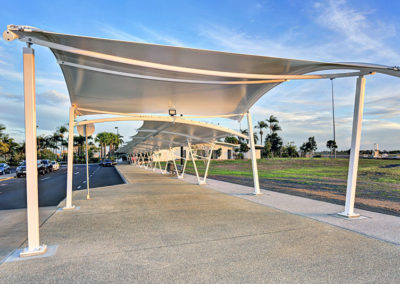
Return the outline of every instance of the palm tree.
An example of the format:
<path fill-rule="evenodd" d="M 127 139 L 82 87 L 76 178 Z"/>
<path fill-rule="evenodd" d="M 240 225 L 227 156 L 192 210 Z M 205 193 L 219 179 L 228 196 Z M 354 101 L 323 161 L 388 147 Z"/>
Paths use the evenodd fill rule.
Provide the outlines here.
<path fill-rule="evenodd" d="M 281 130 L 281 128 L 278 123 L 279 123 L 279 121 L 275 116 L 271 115 L 270 116 L 270 117 L 266 119 L 267 124 L 268 122 L 268 127 L 270 130 L 270 135 L 273 135 L 271 134 Z"/>
<path fill-rule="evenodd" d="M 253 134 L 254 138 L 254 143 L 257 144 L 259 138 L 258 137 L 256 133 Z"/>
<path fill-rule="evenodd" d="M 101 132 L 96 135 L 95 142 L 98 143 L 99 143 L 101 151 L 101 158 L 104 158 L 106 150 L 106 146 L 108 143 L 108 133 L 106 132 Z"/>
<path fill-rule="evenodd" d="M 78 146 L 78 157 L 81 157 L 82 155 L 82 151 L 83 153 L 82 149 L 86 139 L 85 136 L 78 135 L 80 136 L 74 136 L 74 146 Z"/>
<path fill-rule="evenodd" d="M 5 154 L 9 149 L 9 146 L 6 140 L 8 139 L 8 135 L 5 134 L 4 131 L 7 128 L 2 124 L 0 124 L 0 152 L 1 154 Z"/>
<path fill-rule="evenodd" d="M 68 129 L 64 126 L 60 126 L 57 131 L 59 133 L 60 137 L 61 154 L 62 157 L 63 155 L 64 147 L 65 143 L 64 136 L 67 131 L 68 133 Z"/>
<path fill-rule="evenodd" d="M 0 138 L 2 138 L 5 134 L 3 132 L 6 128 L 4 124 L 0 124 Z"/>
<path fill-rule="evenodd" d="M 261 144 L 263 140 L 263 138 L 262 140 L 263 136 L 263 129 L 268 128 L 268 125 L 263 121 L 258 121 L 256 126 L 254 127 L 258 129 L 259 129 L 260 138 Z"/>
<path fill-rule="evenodd" d="M 59 149 L 58 143 L 60 142 L 61 138 L 60 133 L 56 132 L 55 131 L 51 137 L 52 145 L 51 144 L 53 151 L 54 149 L 54 153 L 57 154 L 57 150 Z"/>
<path fill-rule="evenodd" d="M 240 130 L 240 132 L 244 135 L 248 136 L 249 134 L 247 129 L 243 129 L 245 130 Z M 239 137 L 239 142 L 241 143 L 243 140 L 243 138 Z M 246 140 L 248 144 L 248 139 L 246 139 Z"/>

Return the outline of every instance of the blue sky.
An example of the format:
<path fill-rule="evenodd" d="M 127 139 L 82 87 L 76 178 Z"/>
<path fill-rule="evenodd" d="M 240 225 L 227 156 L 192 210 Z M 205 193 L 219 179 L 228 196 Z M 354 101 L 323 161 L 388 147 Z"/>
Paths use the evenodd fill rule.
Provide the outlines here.
<path fill-rule="evenodd" d="M 55 32 L 197 48 L 291 58 L 339 62 L 366 62 L 400 66 L 400 36 L 400 1 L 338 0 L 334 1 L 312 1 L 302 0 L 270 1 L 111 1 L 54 1 L 53 5 L 46 1 L 19 1 L 18 5 L 9 1 L 4 2 L 0 11 L 0 27 L 5 30 L 7 24 L 28 25 Z M 294 142 L 299 146 L 310 136 L 315 136 L 320 150 L 326 150 L 325 142 L 332 137 L 330 80 L 311 80 L 284 83 L 265 95 L 252 109 L 254 123 L 272 114 L 279 118 L 283 129 L 282 136 L 285 142 Z M 362 141 L 362 149 L 371 149 L 376 142 L 384 149 L 400 149 L 400 79 L 379 75 L 367 77 L 367 83 Z M 68 121 L 69 96 L 60 69 L 50 51 L 42 47 L 36 47 L 37 100 L 38 134 L 47 134 Z M 0 40 L 0 122 L 7 126 L 7 131 L 21 142 L 24 138 L 24 131 L 22 75 L 22 43 L 15 41 L 10 43 Z M 337 127 L 337 141 L 340 149 L 349 149 L 350 142 L 355 83 L 354 77 L 334 80 L 336 103 Z M 97 124 L 97 131 L 115 131 L 114 127 L 118 126 L 121 133 L 127 138 L 133 134 L 140 123 L 122 123 Z M 239 123 L 224 119 L 211 121 L 235 129 L 240 128 Z M 242 127 L 247 124 L 243 120 Z"/>

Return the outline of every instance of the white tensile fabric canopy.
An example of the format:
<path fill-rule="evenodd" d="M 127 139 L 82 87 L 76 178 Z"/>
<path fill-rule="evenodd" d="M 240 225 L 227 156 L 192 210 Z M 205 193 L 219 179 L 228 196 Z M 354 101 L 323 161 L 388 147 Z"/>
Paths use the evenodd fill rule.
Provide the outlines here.
<path fill-rule="evenodd" d="M 121 41 L 62 34 L 44 31 L 30 27 L 9 25 L 6 32 L 26 42 L 49 47 L 60 65 L 66 81 L 71 101 L 77 108 L 81 114 L 100 113 L 152 113 L 165 114 L 173 107 L 179 114 L 209 116 L 231 116 L 238 119 L 267 92 L 285 80 L 313 78 L 312 76 L 304 77 L 298 75 L 324 70 L 342 69 L 366 72 L 378 72 L 400 77 L 399 68 L 379 65 L 352 63 L 329 63 L 239 54 Z"/>
<path fill-rule="evenodd" d="M 142 126 L 138 129 L 138 133 L 123 147 L 117 151 L 122 153 L 143 152 L 169 149 L 175 147 L 184 146 L 188 144 L 188 142 L 193 145 L 197 144 L 212 143 L 216 141 L 217 139 L 232 135 L 247 139 L 248 137 L 236 131 L 223 127 L 211 124 L 183 119 L 181 118 L 177 118 L 169 122 L 163 121 L 145 121 Z"/>
<path fill-rule="evenodd" d="M 75 209 L 72 203 L 73 165 L 73 138 L 75 125 L 80 124 L 74 121 L 76 114 L 98 114 L 102 113 L 128 115 L 130 120 L 135 120 L 141 114 L 161 114 L 174 113 L 201 117 L 214 116 L 241 119 L 246 112 L 249 132 L 248 137 L 225 128 L 176 118 L 170 121 L 148 117 L 136 136 L 127 146 L 128 151 L 135 147 L 141 152 L 187 144 L 199 183 L 204 185 L 212 153 L 211 148 L 204 179 L 200 180 L 195 164 L 196 157 L 191 149 L 191 144 L 208 142 L 213 144 L 220 136 L 235 135 L 249 139 L 250 144 L 255 194 L 260 194 L 251 117 L 249 110 L 262 96 L 274 87 L 287 80 L 336 78 L 343 77 L 357 77 L 354 108 L 352 137 L 346 195 L 345 211 L 339 214 L 348 217 L 357 217 L 354 208 L 365 89 L 365 75 L 376 72 L 400 77 L 400 67 L 358 63 L 329 63 L 228 53 L 112 40 L 62 34 L 43 31 L 32 27 L 9 25 L 3 34 L 4 40 L 11 41 L 17 39 L 27 43 L 29 47 L 23 48 L 24 76 L 24 95 L 26 142 L 25 146 L 27 170 L 27 204 L 28 246 L 20 255 L 27 256 L 42 254 L 46 251 L 46 246 L 40 244 L 39 233 L 36 128 L 35 56 L 31 44 L 44 46 L 51 49 L 61 67 L 69 92 L 70 99 L 67 184 L 65 210 Z M 308 74 L 324 70 L 352 70 L 352 72 L 331 74 Z M 96 122 L 117 121 L 122 120 L 120 118 L 101 119 Z M 89 177 L 88 161 L 86 171 Z M 86 124 L 96 121 L 91 119 Z M 173 163 L 176 157 L 172 155 Z"/>

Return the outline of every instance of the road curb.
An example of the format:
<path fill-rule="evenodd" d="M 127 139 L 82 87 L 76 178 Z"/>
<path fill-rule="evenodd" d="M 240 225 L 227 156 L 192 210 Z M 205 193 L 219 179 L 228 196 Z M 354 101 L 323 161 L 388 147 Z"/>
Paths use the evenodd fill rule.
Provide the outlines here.
<path fill-rule="evenodd" d="M 120 172 L 117 166 L 114 167 L 121 178 L 123 180 L 124 184 L 128 184 L 128 182 L 125 178 L 123 174 Z"/>
<path fill-rule="evenodd" d="M 16 177 L 14 176 L 10 177 L 2 178 L 0 178 L 0 181 L 4 181 L 8 180 L 13 179 Z"/>

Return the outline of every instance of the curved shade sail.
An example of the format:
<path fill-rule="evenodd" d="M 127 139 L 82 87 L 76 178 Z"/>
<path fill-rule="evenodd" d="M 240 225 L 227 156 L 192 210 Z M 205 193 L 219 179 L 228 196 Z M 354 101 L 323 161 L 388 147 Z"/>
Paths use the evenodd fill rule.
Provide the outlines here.
<path fill-rule="evenodd" d="M 298 75 L 324 70 L 342 69 L 370 72 L 378 72 L 400 77 L 398 68 L 377 65 L 354 63 L 329 63 L 239 54 L 121 41 L 62 34 L 44 31 L 29 27 L 9 25 L 8 32 L 23 41 L 49 47 L 60 65 L 68 87 L 71 103 L 76 105 L 82 114 L 95 113 L 148 113 L 167 114 L 169 109 L 176 109 L 177 113 L 187 115 L 218 116 L 229 115 L 239 119 L 261 96 L 286 79 L 299 79 Z"/>
<path fill-rule="evenodd" d="M 131 138 L 133 139 L 117 151 L 120 152 L 130 153 L 135 151 L 138 152 L 143 152 L 159 150 L 163 150 L 175 147 L 184 146 L 189 142 L 194 145 L 197 144 L 212 143 L 221 138 L 234 135 L 242 138 L 247 139 L 247 136 L 227 128 L 205 123 L 182 119 L 178 119 L 170 122 L 160 121 L 145 121 L 142 126 L 138 129 L 138 133 Z"/>

